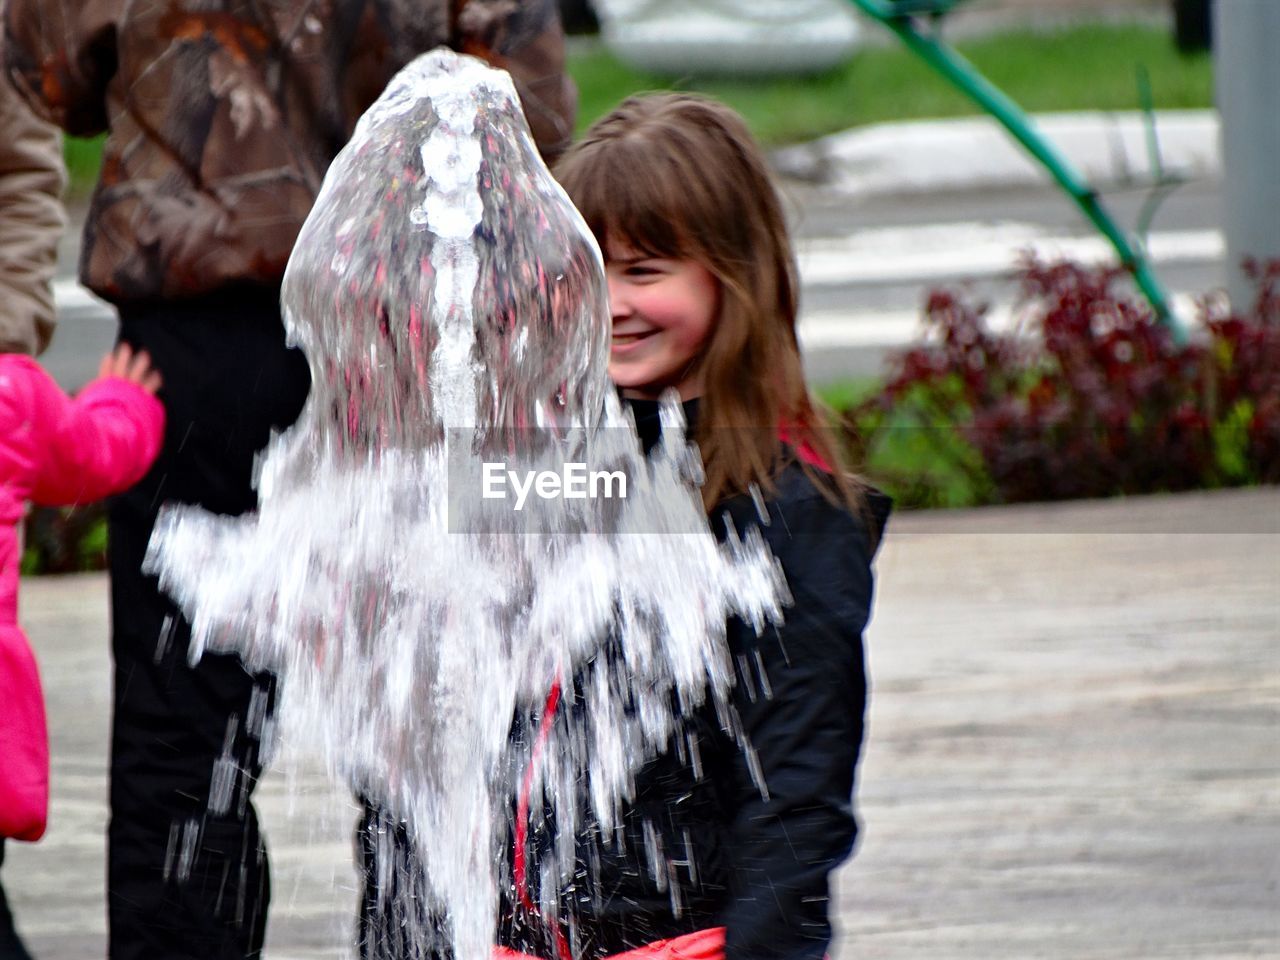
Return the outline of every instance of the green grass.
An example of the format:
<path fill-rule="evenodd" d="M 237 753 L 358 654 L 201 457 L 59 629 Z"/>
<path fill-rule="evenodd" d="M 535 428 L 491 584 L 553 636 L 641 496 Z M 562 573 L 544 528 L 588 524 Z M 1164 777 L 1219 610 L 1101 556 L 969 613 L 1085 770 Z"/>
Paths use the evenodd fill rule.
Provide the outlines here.
<path fill-rule="evenodd" d="M 839 411 L 871 397 L 883 387 L 883 379 L 876 376 L 864 376 L 860 377 L 850 377 L 822 384 L 814 387 L 814 392 L 822 403 L 831 411 Z"/>
<path fill-rule="evenodd" d="M 817 396 L 837 417 L 833 422 L 844 443 L 848 466 L 892 497 L 901 509 L 956 508 L 975 506 L 990 501 L 990 490 L 978 453 L 956 432 L 943 429 L 921 429 L 921 424 L 933 421 L 916 406 L 906 402 L 888 414 L 864 413 L 856 423 L 838 416 L 878 393 L 885 383 L 880 377 L 847 378 L 816 387 Z"/>
<path fill-rule="evenodd" d="M 91 138 L 64 137 L 64 157 L 68 172 L 70 187 L 69 191 L 72 199 L 82 199 L 88 195 L 96 181 L 101 161 L 104 135 Z"/>
<path fill-rule="evenodd" d="M 843 67 L 812 77 L 759 80 L 696 79 L 674 80 L 634 71 L 600 47 L 572 57 L 569 68 L 580 89 L 579 128 L 586 126 L 628 94 L 646 89 L 690 89 L 720 98 L 742 113 L 761 141 L 770 146 L 805 140 L 847 128 L 876 122 L 970 115 L 978 112 L 972 103 L 902 46 L 866 48 Z M 1177 52 L 1169 31 L 1137 25 L 1086 25 L 1052 32 L 1016 31 L 958 44 L 959 49 L 976 67 L 1024 108 L 1034 112 L 1095 109 L 1124 110 L 1139 107 L 1137 72 L 1139 64 L 1148 71 L 1155 107 L 1161 109 L 1209 107 L 1212 103 L 1211 58 L 1206 54 L 1186 56 Z"/>
<path fill-rule="evenodd" d="M 690 89 L 718 97 L 741 112 L 762 142 L 771 146 L 806 140 L 847 128 L 876 122 L 970 115 L 978 112 L 973 105 L 904 48 L 896 45 L 863 50 L 843 67 L 813 77 L 760 80 L 674 80 L 633 70 L 596 45 L 571 54 L 569 69 L 580 90 L 579 130 L 634 92 L 659 89 Z M 1086 25 L 1049 32 L 1016 31 L 958 44 L 960 51 L 1025 109 L 1035 112 L 1096 109 L 1123 110 L 1139 107 L 1136 70 L 1140 64 L 1148 71 L 1155 106 L 1159 109 L 1202 108 L 1212 105 L 1211 58 L 1206 54 L 1183 56 L 1175 48 L 1169 31 L 1137 25 Z M 66 152 L 74 196 L 84 196 L 92 187 L 101 158 L 101 140 L 66 139 Z"/>

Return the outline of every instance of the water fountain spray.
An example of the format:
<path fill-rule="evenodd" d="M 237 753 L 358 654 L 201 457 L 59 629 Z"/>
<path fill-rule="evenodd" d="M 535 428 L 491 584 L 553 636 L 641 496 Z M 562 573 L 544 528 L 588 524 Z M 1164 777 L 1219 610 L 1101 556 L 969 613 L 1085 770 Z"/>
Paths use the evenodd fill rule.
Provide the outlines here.
<path fill-rule="evenodd" d="M 269 669 L 281 677 L 280 733 L 321 756 L 331 773 L 406 827 L 418 873 L 392 886 L 417 900 L 411 954 L 426 956 L 445 938 L 460 960 L 487 960 L 492 944 L 512 798 L 526 777 L 556 838 L 539 909 L 551 917 L 566 908 L 555 892 L 574 870 L 574 839 L 587 822 L 608 837 L 638 767 L 679 735 L 679 714 L 713 698 L 727 727 L 734 723 L 725 698 L 733 674 L 724 643 L 726 617 L 737 615 L 758 628 L 781 615 L 782 575 L 757 534 L 719 544 L 710 533 L 697 488 L 699 461 L 684 439 L 679 405 L 668 402 L 663 443 L 646 458 L 606 376 L 610 318 L 601 256 L 592 235 L 539 158 L 508 75 L 441 49 L 416 59 L 394 78 L 332 165 L 287 267 L 282 298 L 288 335 L 308 356 L 314 385 L 299 421 L 262 453 L 257 513 L 232 519 L 177 505 L 163 510 L 147 561 L 192 623 L 192 657 L 206 650 L 238 653 L 250 669 Z M 511 498 L 485 496 L 485 479 L 500 462 L 504 477 L 541 476 L 575 464 L 584 477 L 625 478 L 624 496 L 530 496 L 518 511 Z M 512 730 L 546 709 L 550 690 L 572 696 L 536 752 Z"/>

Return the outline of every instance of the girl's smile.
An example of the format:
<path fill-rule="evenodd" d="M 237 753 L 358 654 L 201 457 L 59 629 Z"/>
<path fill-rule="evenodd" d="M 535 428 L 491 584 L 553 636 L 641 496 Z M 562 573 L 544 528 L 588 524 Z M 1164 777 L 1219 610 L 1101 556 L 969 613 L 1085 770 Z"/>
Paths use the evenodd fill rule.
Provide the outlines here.
<path fill-rule="evenodd" d="M 609 374 L 627 397 L 657 398 L 666 388 L 675 388 L 683 401 L 701 394 L 701 375 L 698 362 L 719 310 L 719 285 L 715 278 L 702 264 L 692 260 L 648 256 L 621 242 L 610 240 L 606 249 L 606 266 L 613 326 Z"/>
<path fill-rule="evenodd" d="M 615 326 L 612 333 L 612 354 L 616 356 L 627 352 L 643 341 L 654 335 L 657 331 L 650 329 L 635 330 L 624 332 Z"/>

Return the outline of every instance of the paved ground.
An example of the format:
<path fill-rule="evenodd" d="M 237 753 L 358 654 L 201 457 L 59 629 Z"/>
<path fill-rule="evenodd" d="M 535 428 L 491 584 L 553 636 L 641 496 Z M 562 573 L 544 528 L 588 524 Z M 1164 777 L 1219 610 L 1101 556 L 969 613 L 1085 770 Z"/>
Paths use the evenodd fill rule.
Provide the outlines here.
<path fill-rule="evenodd" d="M 858 856 L 841 875 L 838 902 L 842 938 L 833 958 L 996 960 L 1003 958 L 1235 958 L 1280 954 L 1280 488 L 1112 502 L 913 515 L 898 518 L 879 561 L 880 595 L 869 647 L 874 686 L 870 741 L 860 784 L 865 836 Z M 54 795 L 51 832 L 40 845 L 11 845 L 3 873 L 19 917 L 39 960 L 80 960 L 102 954 L 104 781 L 108 694 L 105 581 L 99 575 L 25 582 L 22 616 L 44 660 L 53 729 Z M 261 804 L 273 846 L 277 891 L 267 954 L 275 960 L 341 957 L 353 901 L 345 799 L 294 762 L 264 783 Z"/>

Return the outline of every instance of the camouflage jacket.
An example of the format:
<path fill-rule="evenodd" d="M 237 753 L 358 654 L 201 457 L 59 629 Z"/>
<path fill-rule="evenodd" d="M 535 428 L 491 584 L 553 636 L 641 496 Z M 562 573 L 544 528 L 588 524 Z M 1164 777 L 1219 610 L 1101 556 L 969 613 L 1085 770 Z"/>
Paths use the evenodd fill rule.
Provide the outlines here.
<path fill-rule="evenodd" d="M 564 72 L 564 41 L 554 0 L 7 0 L 4 28 L 6 63 L 10 78 L 35 109 L 75 136 L 106 133 L 102 168 L 85 227 L 79 274 L 87 287 L 115 302 L 191 297 L 241 283 L 278 284 L 294 242 L 330 162 L 352 133 L 356 121 L 397 70 L 419 53 L 444 44 L 510 70 L 543 153 L 554 155 L 570 141 L 575 93 Z"/>

